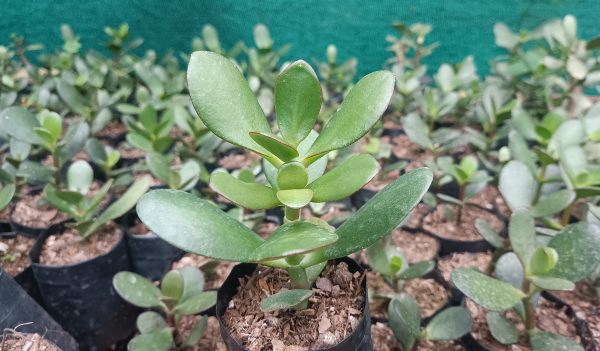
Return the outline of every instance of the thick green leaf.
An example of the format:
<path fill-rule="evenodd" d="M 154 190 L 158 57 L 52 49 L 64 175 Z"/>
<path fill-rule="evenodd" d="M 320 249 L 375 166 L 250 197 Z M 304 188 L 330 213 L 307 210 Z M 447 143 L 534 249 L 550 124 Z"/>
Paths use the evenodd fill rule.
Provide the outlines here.
<path fill-rule="evenodd" d="M 536 275 L 541 275 L 545 274 L 551 270 L 556 264 L 559 258 L 557 252 L 553 248 L 547 247 L 537 247 L 531 256 L 529 263 L 529 273 Z"/>
<path fill-rule="evenodd" d="M 52 206 L 60 211 L 64 212 L 70 215 L 73 215 L 77 213 L 77 202 L 70 202 L 59 195 L 59 192 L 54 185 L 50 184 L 46 184 L 44 188 L 44 196 Z"/>
<path fill-rule="evenodd" d="M 166 328 L 160 330 L 154 331 L 148 334 L 143 334 L 135 336 L 128 344 L 128 350 L 133 351 L 169 351 L 173 343 L 173 338 L 171 330 Z"/>
<path fill-rule="evenodd" d="M 499 342 L 506 345 L 513 344 L 519 341 L 519 333 L 517 329 L 511 321 L 507 319 L 499 313 L 494 311 L 486 313 L 486 318 L 488 326 L 493 337 Z"/>
<path fill-rule="evenodd" d="M 116 274 L 113 278 L 113 285 L 115 289 L 122 298 L 128 302 L 136 306 L 146 308 L 159 307 L 163 305 L 161 301 L 161 292 L 159 288 L 154 285 L 151 281 L 136 273 L 123 271 Z"/>
<path fill-rule="evenodd" d="M 381 274 L 387 277 L 392 277 L 396 273 L 402 269 L 406 260 L 403 256 L 391 243 L 391 236 L 385 236 L 372 245 L 368 247 L 366 251 L 368 262 L 372 270 Z M 397 268 L 396 272 L 393 272 L 390 262 L 395 256 L 396 258 L 394 265 Z"/>
<path fill-rule="evenodd" d="M 281 225 L 271 236 L 252 252 L 253 261 L 259 261 L 272 260 L 280 258 L 302 254 L 321 249 L 337 242 L 338 238 L 336 234 L 321 227 L 308 222 L 299 221 L 295 221 Z"/>
<path fill-rule="evenodd" d="M 311 202 L 320 202 L 337 201 L 345 198 L 349 196 L 360 189 L 372 179 L 377 174 L 380 169 L 379 163 L 370 155 L 354 155 L 340 165 L 336 167 L 307 186 L 314 191 L 314 195 Z"/>
<path fill-rule="evenodd" d="M 435 267 L 435 261 L 421 261 L 411 265 L 401 272 L 398 277 L 403 280 L 408 280 L 418 278 L 423 276 L 427 274 L 432 271 Z"/>
<path fill-rule="evenodd" d="M 493 229 L 489 223 L 485 220 L 478 217 L 475 221 L 475 227 L 480 235 L 488 242 L 496 248 L 500 248 L 503 247 L 504 243 L 503 239 L 502 239 L 497 231 Z"/>
<path fill-rule="evenodd" d="M 471 268 L 456 268 L 452 274 L 452 280 L 456 287 L 468 297 L 475 301 L 478 304 L 489 310 L 496 311 L 503 311 L 513 307 L 522 300 L 525 296 L 523 292 L 515 288 L 509 284 L 493 278 Z"/>
<path fill-rule="evenodd" d="M 90 138 L 86 143 L 85 147 L 85 151 L 90 157 L 93 161 L 99 164 L 106 162 L 108 157 L 105 146 L 96 138 Z"/>
<path fill-rule="evenodd" d="M 80 115 L 85 117 L 89 116 L 91 110 L 87 105 L 83 96 L 79 93 L 75 87 L 64 79 L 59 79 L 57 85 L 57 90 L 60 96 L 67 105 L 76 113 Z"/>
<path fill-rule="evenodd" d="M 280 167 L 277 173 L 277 183 L 278 189 L 286 190 L 291 189 L 301 189 L 307 186 L 308 180 L 308 175 L 307 170 L 302 163 L 298 162 L 292 162 L 284 164 Z"/>
<path fill-rule="evenodd" d="M 275 136 L 269 133 L 259 132 L 250 132 L 249 134 L 252 139 L 258 144 L 266 149 L 276 156 L 282 161 L 287 162 L 299 156 L 299 154 L 295 147 L 282 140 Z"/>
<path fill-rule="evenodd" d="M 207 327 L 208 321 L 208 316 L 204 316 L 198 320 L 194 326 L 191 332 L 181 346 L 186 347 L 190 347 L 198 343 L 198 342 L 202 337 Z"/>
<path fill-rule="evenodd" d="M 532 209 L 533 216 L 537 217 L 541 217 L 550 216 L 555 214 L 561 211 L 566 208 L 575 200 L 576 196 L 575 192 L 569 189 L 564 189 L 562 190 L 556 191 L 546 196 L 540 198 L 537 204 Z"/>
<path fill-rule="evenodd" d="M 154 331 L 162 329 L 167 327 L 165 319 L 158 313 L 154 311 L 147 311 L 142 313 L 138 316 L 136 320 L 136 324 L 138 331 L 142 334 L 150 333 Z"/>
<path fill-rule="evenodd" d="M 432 180 L 432 173 L 427 167 L 411 171 L 400 177 L 380 191 L 353 215 L 340 226 L 336 232 L 339 237 L 339 243 L 326 250 L 325 257 L 331 259 L 347 256 L 371 245 L 384 236 L 388 234 L 403 221 L 413 208 L 417 205 L 428 189 Z"/>
<path fill-rule="evenodd" d="M 597 268 L 600 261 L 600 227 L 593 224 L 582 222 L 568 226 L 551 239 L 547 246 L 555 249 L 558 254 L 558 262 L 548 275 L 565 279 L 575 282 L 590 276 Z"/>
<path fill-rule="evenodd" d="M 187 80 L 192 102 L 201 120 L 214 134 L 231 143 L 239 145 L 264 155 L 268 153 L 250 137 L 249 132 L 255 132 L 272 133 L 263 111 L 239 69 L 227 58 L 211 52 L 199 51 L 191 55 L 187 73 Z"/>
<path fill-rule="evenodd" d="M 135 206 L 138 200 L 149 189 L 150 183 L 150 177 L 146 176 L 138 180 L 130 186 L 128 190 L 97 217 L 93 223 L 81 234 L 86 237 L 92 234 L 101 227 L 101 226 L 110 221 L 120 217 L 126 213 Z"/>
<path fill-rule="evenodd" d="M 261 238 L 242 224 L 208 202 L 193 195 L 182 191 L 170 190 L 154 190 L 143 196 L 138 202 L 137 211 L 139 218 L 155 233 L 164 240 L 179 248 L 195 254 L 217 259 L 241 262 L 250 262 L 253 258 L 251 254 L 262 242 Z"/>
<path fill-rule="evenodd" d="M 295 146 L 299 144 L 309 134 L 313 127 L 318 116 L 322 102 L 322 95 L 321 86 L 317 77 L 314 71 L 309 64 L 304 61 L 300 60 L 287 66 L 278 76 L 275 83 L 275 107 L 277 120 L 281 134 L 285 140 Z"/>
<path fill-rule="evenodd" d="M 312 290 L 298 289 L 293 289 L 291 290 L 287 290 L 276 293 L 267 297 L 260 302 L 260 308 L 262 312 L 270 312 L 283 309 L 289 309 L 294 307 L 307 300 L 313 294 Z"/>
<path fill-rule="evenodd" d="M 47 167 L 36 162 L 26 160 L 20 164 L 18 170 L 17 168 L 16 176 L 21 177 L 28 181 L 33 182 L 41 182 L 41 183 L 50 181 L 53 175 L 54 175 L 54 171 L 51 167 Z"/>
<path fill-rule="evenodd" d="M 291 189 L 287 190 L 279 190 L 276 194 L 279 201 L 286 206 L 292 208 L 298 209 L 308 205 L 311 201 L 313 197 L 313 191 L 310 189 Z"/>
<path fill-rule="evenodd" d="M 31 144 L 38 145 L 42 143 L 42 141 L 38 135 L 34 132 L 34 128 L 42 127 L 34 114 L 23 108 L 18 106 L 14 106 L 3 110 L 0 114 L 0 130 L 5 133 L 17 139 Z"/>
<path fill-rule="evenodd" d="M 182 274 L 183 284 L 183 293 L 181 297 L 181 301 L 184 301 L 198 294 L 202 293 L 204 286 L 204 274 L 199 268 L 191 266 L 186 266 L 178 270 Z"/>
<path fill-rule="evenodd" d="M 523 267 L 518 257 L 514 252 L 507 252 L 499 258 L 495 265 L 495 272 L 496 278 L 500 280 L 508 283 L 515 287 L 515 288 L 520 289 L 522 285 L 524 277 L 524 272 Z"/>
<path fill-rule="evenodd" d="M 53 140 L 58 140 L 62 133 L 62 119 L 58 113 L 45 110 L 36 115 L 42 126 L 51 136 Z"/>
<path fill-rule="evenodd" d="M 470 332 L 472 325 L 472 319 L 468 310 L 464 307 L 455 306 L 457 307 L 450 307 L 435 315 L 431 321 L 428 324 L 426 328 L 426 337 L 430 340 L 455 340 Z"/>
<path fill-rule="evenodd" d="M 391 72 L 379 71 L 370 74 L 361 79 L 350 91 L 339 108 L 323 127 L 319 136 L 310 149 L 304 163 L 310 164 L 330 151 L 340 149 L 353 143 L 365 134 L 379 119 L 386 110 L 394 90 L 394 76 Z"/>
<path fill-rule="evenodd" d="M 261 184 L 244 182 L 225 172 L 219 171 L 211 174 L 209 185 L 212 189 L 225 197 L 231 201 L 245 208 L 256 210 L 272 208 L 281 205 L 277 197 L 276 192 L 273 188 Z"/>
<path fill-rule="evenodd" d="M 402 119 L 404 129 L 409 139 L 420 146 L 425 149 L 430 150 L 434 149 L 434 145 L 429 135 L 429 129 L 427 125 L 421 118 L 417 113 L 411 113 Z"/>
<path fill-rule="evenodd" d="M 0 189 L 0 211 L 2 211 L 11 201 L 15 193 L 16 189 L 16 188 L 15 184 L 7 184 L 7 185 Z"/>
<path fill-rule="evenodd" d="M 128 133 L 126 136 L 126 140 L 130 145 L 134 146 L 134 147 L 147 152 L 151 152 L 154 151 L 153 144 L 152 142 L 141 135 L 139 134 L 132 133 Z"/>
<path fill-rule="evenodd" d="M 397 299 L 392 299 L 388 307 L 389 324 L 396 337 L 402 344 L 405 350 L 412 350 L 413 345 L 420 335 L 420 317 L 419 306 L 412 296 L 406 294 Z"/>
<path fill-rule="evenodd" d="M 530 339 L 531 346 L 533 351 L 584 351 L 583 347 L 577 344 L 575 340 L 558 335 L 539 331 L 536 331 L 531 334 Z"/>
<path fill-rule="evenodd" d="M 510 220 L 509 227 L 509 237 L 512 248 L 524 265 L 526 266 L 530 263 L 530 258 L 536 246 L 535 239 L 535 222 L 529 211 L 525 211 L 521 210 L 513 214 Z"/>
<path fill-rule="evenodd" d="M 504 166 L 500 174 L 499 185 L 499 189 L 507 204 L 513 212 L 515 212 L 520 209 L 529 208 L 531 205 L 535 197 L 537 186 L 537 182 L 526 165 L 520 161 L 512 160 Z"/>
<path fill-rule="evenodd" d="M 93 180 L 93 170 L 89 163 L 83 160 L 78 160 L 69 166 L 67 173 L 67 182 L 69 190 L 78 192 L 82 194 L 87 194 L 92 184 Z"/>
<path fill-rule="evenodd" d="M 568 280 L 559 278 L 551 277 L 538 276 L 534 276 L 532 279 L 533 284 L 538 287 L 545 290 L 555 290 L 570 291 L 575 288 L 575 284 Z"/>
<path fill-rule="evenodd" d="M 59 154 L 59 159 L 61 164 L 63 164 L 74 157 L 78 153 L 83 149 L 88 139 L 90 129 L 88 124 L 84 121 L 78 121 L 70 125 L 62 140 L 63 145 L 60 149 Z"/>
<path fill-rule="evenodd" d="M 176 305 L 173 311 L 179 315 L 192 315 L 197 314 L 207 309 L 216 304 L 217 296 L 217 291 L 206 291 L 188 298 L 180 303 Z"/>
<path fill-rule="evenodd" d="M 171 172 L 170 165 L 170 160 L 168 156 L 161 154 L 157 152 L 150 152 L 146 154 L 145 159 L 149 169 L 152 174 L 161 181 L 165 183 L 169 182 Z"/>
<path fill-rule="evenodd" d="M 161 281 L 161 285 L 160 288 L 163 296 L 173 300 L 177 301 L 182 297 L 183 293 L 184 286 L 183 277 L 181 273 L 177 270 L 171 270 L 165 274 Z"/>

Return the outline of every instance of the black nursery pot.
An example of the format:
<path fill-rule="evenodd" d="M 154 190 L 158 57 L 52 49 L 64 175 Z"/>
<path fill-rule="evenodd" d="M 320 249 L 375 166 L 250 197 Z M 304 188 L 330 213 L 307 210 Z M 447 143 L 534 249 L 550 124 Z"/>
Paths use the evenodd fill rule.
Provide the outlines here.
<path fill-rule="evenodd" d="M 47 340 L 52 342 L 64 351 L 75 351 L 79 350 L 79 346 L 73 337 L 63 330 L 61 326 L 20 287 L 10 276 L 0 269 L 0 330 L 15 329 L 20 332 L 27 333 L 37 333 L 44 336 Z"/>
<path fill-rule="evenodd" d="M 216 316 L 219 320 L 221 335 L 226 345 L 228 351 L 244 351 L 246 350 L 229 331 L 225 325 L 223 318 L 230 301 L 237 292 L 240 278 L 250 275 L 256 270 L 257 264 L 243 263 L 235 266 L 221 287 L 218 291 L 216 310 Z M 373 351 L 370 328 L 371 324 L 368 300 L 367 281 L 366 276 L 362 282 L 364 300 L 363 313 L 355 330 L 337 345 L 327 348 L 310 350 L 313 351 Z M 364 270 L 357 262 L 350 258 L 346 257 L 335 260 L 336 263 L 345 262 L 348 266 L 350 272 L 364 272 Z"/>
<path fill-rule="evenodd" d="M 134 332 L 135 320 L 139 310 L 121 299 L 113 288 L 112 283 L 113 276 L 118 272 L 130 269 L 128 253 L 124 236 L 108 253 L 83 262 L 61 266 L 51 266 L 38 263 L 44 242 L 50 235 L 59 233 L 64 230 L 64 225 L 58 225 L 50 228 L 39 237 L 30 253 L 34 275 L 47 311 L 69 332 L 76 338 L 83 350 L 107 350 L 115 343 L 130 336 Z"/>

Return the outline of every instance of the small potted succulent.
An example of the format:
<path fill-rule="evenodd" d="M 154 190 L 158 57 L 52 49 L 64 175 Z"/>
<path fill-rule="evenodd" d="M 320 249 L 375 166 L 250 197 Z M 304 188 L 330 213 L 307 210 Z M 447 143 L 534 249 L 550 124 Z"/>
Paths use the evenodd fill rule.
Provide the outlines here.
<path fill-rule="evenodd" d="M 239 317 L 251 313 L 266 324 L 277 315 L 284 318 L 297 318 L 297 328 L 286 333 L 297 339 L 277 340 L 281 346 L 301 344 L 308 349 L 345 347 L 361 350 L 371 350 L 365 280 L 361 269 L 355 262 L 344 257 L 371 245 L 394 229 L 420 200 L 431 183 L 432 175 L 428 169 L 414 170 L 397 179 L 380 192 L 337 229 L 318 219 L 302 220 L 301 209 L 312 202 L 336 201 L 347 197 L 367 183 L 380 170 L 377 161 L 371 155 L 355 155 L 326 173 L 327 153 L 352 144 L 366 133 L 378 120 L 387 107 L 394 88 L 394 79 L 391 73 L 383 71 L 367 75 L 352 88 L 338 110 L 318 132 L 313 130 L 322 102 L 320 85 L 312 68 L 304 60 L 287 65 L 275 81 L 275 107 L 279 133 L 273 132 L 260 106 L 238 68 L 226 58 L 214 53 L 201 51 L 192 54 L 188 69 L 188 84 L 192 101 L 202 121 L 214 134 L 229 142 L 258 153 L 263 159 L 263 167 L 268 184 L 246 182 L 221 171 L 213 172 L 210 181 L 211 188 L 238 205 L 254 210 L 284 207 L 285 223 L 264 239 L 208 202 L 191 194 L 175 190 L 155 190 L 142 197 L 138 203 L 137 210 L 140 219 L 161 238 L 184 250 L 211 258 L 246 263 L 236 267 L 219 292 L 217 314 L 221 322 L 223 338 L 231 350 L 258 349 L 261 343 L 240 336 L 238 326 L 246 325 Z M 352 311 L 352 325 L 340 324 L 344 330 L 338 335 L 333 324 L 339 317 L 326 313 L 316 316 L 302 311 L 320 306 L 330 311 Z M 339 296 L 342 287 L 349 298 L 343 306 L 331 306 L 333 296 Z M 265 340 L 275 334 L 283 336 L 283 331 L 275 328 L 253 340 Z"/>

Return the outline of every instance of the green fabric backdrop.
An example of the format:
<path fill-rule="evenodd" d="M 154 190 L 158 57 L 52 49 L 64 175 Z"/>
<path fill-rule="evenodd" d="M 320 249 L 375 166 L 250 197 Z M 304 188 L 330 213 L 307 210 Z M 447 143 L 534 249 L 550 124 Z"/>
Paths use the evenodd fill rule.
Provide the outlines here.
<path fill-rule="evenodd" d="M 268 24 L 276 43 L 290 42 L 293 46 L 287 58 L 324 59 L 326 45 L 336 43 L 341 57 L 357 56 L 361 75 L 379 68 L 387 57 L 385 35 L 393 32 L 389 25 L 394 20 L 431 23 L 434 27 L 430 42 L 439 41 L 441 45 L 427 62 L 433 69 L 441 62 L 459 62 L 465 55 L 475 54 L 480 74 L 487 72 L 487 62 L 501 51 L 495 47 L 492 27 L 495 22 L 503 21 L 513 28 L 532 28 L 546 19 L 572 14 L 577 15 L 581 37 L 588 38 L 600 33 L 597 18 L 600 8 L 600 0 L 393 0 L 374 1 L 356 0 L 331 1 L 319 0 L 289 1 L 265 0 L 223 0 L 219 1 L 197 0 L 149 0 L 145 1 L 123 0 L 72 1 L 60 0 L 2 0 L 0 4 L 1 23 L 0 28 L 0 42 L 7 43 L 10 33 L 22 34 L 31 42 L 42 42 L 50 49 L 60 45 L 59 27 L 61 23 L 69 23 L 80 36 L 84 48 L 99 47 L 104 39 L 103 26 L 108 25 L 115 26 L 123 22 L 129 23 L 133 38 L 140 36 L 146 39 L 142 49 L 152 48 L 162 52 L 169 49 L 189 52 L 192 37 L 198 34 L 203 24 L 210 23 L 216 26 L 224 43 L 229 45 L 239 39 L 250 42 L 253 25 L 258 22 Z"/>

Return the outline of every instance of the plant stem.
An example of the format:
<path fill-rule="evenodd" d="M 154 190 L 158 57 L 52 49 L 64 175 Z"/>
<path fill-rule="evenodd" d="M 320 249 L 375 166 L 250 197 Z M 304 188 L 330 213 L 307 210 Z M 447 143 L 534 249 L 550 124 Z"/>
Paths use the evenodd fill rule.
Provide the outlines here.
<path fill-rule="evenodd" d="M 309 290 L 311 288 L 307 274 L 305 268 L 299 267 L 289 267 L 287 269 L 290 280 L 291 281 L 292 289 L 305 289 Z M 308 308 L 308 300 L 306 300 L 293 308 L 297 310 L 302 310 Z"/>
<path fill-rule="evenodd" d="M 535 195 L 534 199 L 533 204 L 537 204 L 541 194 L 541 190 L 544 183 L 544 177 L 546 170 L 547 165 L 544 165 L 541 169 L 538 178 L 537 186 Z"/>
<path fill-rule="evenodd" d="M 53 165 L 55 169 L 54 176 L 55 186 L 59 189 L 61 184 L 60 165 L 59 156 L 57 150 L 55 150 L 52 154 L 53 161 Z"/>
<path fill-rule="evenodd" d="M 458 198 L 461 203 L 459 206 L 456 218 L 456 225 L 460 225 L 462 218 L 463 207 L 464 207 L 465 188 L 464 184 L 460 184 L 462 185 L 459 185 L 459 191 Z"/>
<path fill-rule="evenodd" d="M 525 313 L 525 320 L 524 322 L 527 332 L 529 332 L 536 329 L 535 311 L 531 294 L 531 283 L 529 279 L 525 278 L 523 282 L 522 289 L 527 295 L 523 300 L 524 307 Z"/>
<path fill-rule="evenodd" d="M 285 220 L 288 221 L 292 221 L 299 220 L 300 218 L 300 209 L 296 209 L 288 207 L 285 207 Z"/>
<path fill-rule="evenodd" d="M 561 220 L 560 222 L 563 227 L 568 225 L 571 217 L 571 213 L 574 205 L 574 203 L 572 203 L 565 209 L 564 209 L 561 215 Z"/>

